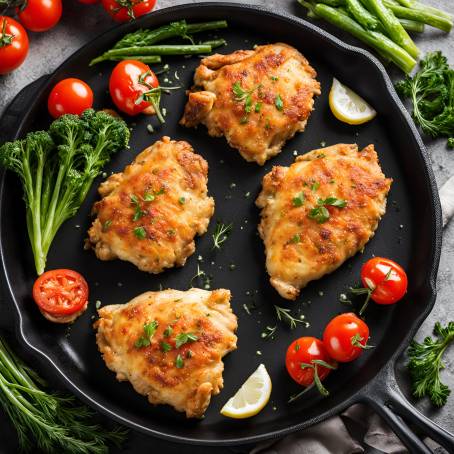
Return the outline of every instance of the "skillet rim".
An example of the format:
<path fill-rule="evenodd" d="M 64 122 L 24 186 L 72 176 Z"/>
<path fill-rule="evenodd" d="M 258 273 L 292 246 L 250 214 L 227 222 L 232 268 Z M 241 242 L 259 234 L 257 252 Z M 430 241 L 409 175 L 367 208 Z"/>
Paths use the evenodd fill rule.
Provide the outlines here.
<path fill-rule="evenodd" d="M 308 427 L 332 416 L 360 400 L 361 393 L 389 367 L 393 368 L 396 360 L 406 347 L 434 306 L 436 297 L 436 281 L 441 252 L 442 236 L 442 222 L 441 207 L 435 178 L 426 148 L 411 117 L 398 96 L 390 78 L 381 62 L 367 50 L 344 42 L 332 34 L 305 20 L 281 10 L 274 11 L 264 6 L 225 2 L 202 2 L 195 4 L 183 4 L 160 9 L 133 22 L 114 27 L 97 36 L 67 58 L 50 74 L 48 80 L 38 88 L 39 92 L 46 90 L 52 82 L 52 76 L 71 61 L 87 51 L 98 39 L 111 35 L 120 35 L 136 29 L 153 16 L 160 16 L 187 10 L 206 8 L 227 9 L 236 9 L 240 11 L 257 13 L 269 19 L 282 19 L 300 28 L 309 30 L 334 46 L 353 54 L 360 54 L 379 74 L 383 80 L 390 96 L 399 109 L 404 121 L 408 124 L 421 153 L 425 171 L 424 179 L 431 193 L 432 205 L 431 266 L 430 272 L 426 279 L 427 302 L 424 309 L 415 320 L 403 341 L 373 378 L 366 383 L 348 398 L 322 413 L 303 422 L 281 429 L 266 433 L 244 437 L 218 440 L 214 438 L 210 439 L 200 439 L 170 434 L 144 426 L 118 414 L 96 401 L 74 383 L 45 352 L 31 343 L 24 332 L 22 316 L 12 288 L 11 280 L 5 266 L 2 226 L 0 222 L 0 254 L 2 279 L 15 309 L 15 335 L 20 338 L 21 344 L 42 363 L 50 363 L 66 387 L 79 398 L 96 410 L 118 422 L 143 433 L 161 438 L 169 441 L 194 445 L 223 446 L 247 444 L 280 437 Z M 36 101 L 32 101 L 31 105 L 18 123 L 13 139 L 16 139 L 36 107 Z M 0 172 L 0 215 L 3 209 L 2 202 L 4 194 L 6 170 Z"/>

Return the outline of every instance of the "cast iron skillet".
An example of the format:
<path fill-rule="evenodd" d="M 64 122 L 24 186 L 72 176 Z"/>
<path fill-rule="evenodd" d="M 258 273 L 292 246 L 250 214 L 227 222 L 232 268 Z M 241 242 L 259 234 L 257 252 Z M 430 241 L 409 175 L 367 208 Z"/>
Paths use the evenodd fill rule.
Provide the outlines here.
<path fill-rule="evenodd" d="M 97 197 L 95 184 L 77 216 L 63 226 L 53 244 L 47 269 L 66 267 L 82 272 L 91 287 L 91 305 L 84 315 L 69 329 L 44 321 L 31 299 L 30 294 L 35 275 L 26 232 L 20 188 L 16 178 L 9 174 L 3 175 L 1 183 L 1 256 L 8 297 L 2 304 L 13 310 L 15 329 L 23 344 L 59 376 L 69 389 L 90 405 L 120 422 L 149 434 L 180 442 L 210 445 L 228 445 L 248 443 L 281 436 L 316 423 L 357 402 L 367 402 L 381 414 L 412 451 L 429 452 L 428 448 L 412 433 L 401 417 L 417 425 L 428 435 L 450 449 L 454 448 L 454 437 L 416 411 L 400 392 L 394 376 L 394 363 L 433 306 L 435 299 L 435 285 L 441 245 L 441 217 L 437 190 L 424 146 L 408 114 L 402 106 L 382 65 L 368 52 L 345 44 L 317 27 L 297 18 L 260 8 L 222 2 L 180 6 L 160 10 L 135 22 L 109 31 L 74 54 L 55 73 L 22 92 L 2 119 L 2 133 L 12 138 L 23 136 L 26 131 L 47 126 L 50 121 L 45 107 L 49 89 L 60 79 L 73 75 L 86 80 L 95 90 L 97 108 L 111 105 L 106 90 L 112 63 L 89 68 L 87 63 L 126 33 L 140 27 L 156 27 L 174 20 L 200 21 L 227 18 L 230 28 L 216 34 L 226 38 L 229 44 L 222 52 L 251 47 L 257 43 L 282 41 L 294 45 L 306 55 L 317 70 L 323 93 L 317 100 L 306 131 L 289 142 L 282 153 L 262 168 L 246 162 L 221 139 L 210 138 L 202 127 L 194 131 L 177 125 L 185 103 L 184 90 L 177 91 L 163 101 L 168 112 L 166 125 L 153 134 L 147 132 L 146 125 L 157 120 L 144 117 L 134 119 L 131 150 L 118 153 L 107 168 L 107 172 L 121 170 L 139 151 L 165 134 L 177 139 L 188 140 L 209 162 L 209 191 L 216 199 L 216 211 L 208 234 L 197 240 L 197 251 L 184 267 L 153 276 L 138 271 L 134 266 L 121 261 L 101 262 L 82 247 L 90 221 L 90 207 Z M 253 203 L 259 191 L 262 177 L 274 164 L 289 165 L 294 159 L 293 151 L 305 152 L 320 146 L 321 141 L 330 144 L 341 142 L 376 145 L 384 173 L 394 179 L 387 212 L 363 254 L 358 254 L 334 273 L 308 286 L 296 303 L 284 301 L 269 284 L 264 267 L 263 245 L 255 232 L 259 214 Z M 104 364 L 96 347 L 92 324 L 95 312 L 94 300 L 107 304 L 126 302 L 143 291 L 156 290 L 160 287 L 187 289 L 198 265 L 212 278 L 212 287 L 226 287 L 233 291 L 232 307 L 239 318 L 238 349 L 225 358 L 225 388 L 212 402 L 203 421 L 193 421 L 165 406 L 153 408 L 126 383 L 118 383 Z M 333 316 L 350 309 L 338 302 L 338 295 L 357 282 L 362 263 L 374 254 L 393 258 L 407 268 L 410 284 L 408 294 L 403 301 L 392 307 L 371 305 L 367 314 L 373 348 L 354 363 L 340 367 L 325 383 L 331 394 L 325 400 L 314 392 L 292 404 L 287 404 L 288 396 L 300 390 L 288 377 L 283 364 L 286 349 L 291 340 L 302 335 L 320 336 L 325 325 Z M 273 379 L 273 391 L 270 404 L 255 418 L 239 421 L 227 419 L 218 414 L 221 407 L 259 363 L 265 363 Z M 379 115 L 374 121 L 359 127 L 347 126 L 335 120 L 329 111 L 327 96 L 333 76 L 345 81 L 377 109 Z M 263 340 L 260 335 L 264 328 L 276 325 L 273 304 L 303 312 L 311 325 L 291 331 L 279 323 L 276 340 Z M 198 58 L 166 58 L 171 68 L 166 77 L 189 88 Z M 221 252 L 212 252 L 210 237 L 217 219 L 234 223 L 234 230 Z M 257 307 L 247 315 L 244 305 Z"/>

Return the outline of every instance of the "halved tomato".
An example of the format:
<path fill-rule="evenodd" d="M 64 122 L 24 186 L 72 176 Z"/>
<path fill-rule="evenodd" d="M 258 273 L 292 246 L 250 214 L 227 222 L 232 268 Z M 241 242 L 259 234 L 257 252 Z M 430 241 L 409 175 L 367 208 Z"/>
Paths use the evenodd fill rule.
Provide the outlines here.
<path fill-rule="evenodd" d="M 88 285 L 85 279 L 78 272 L 67 269 L 57 269 L 48 271 L 42 274 L 35 282 L 33 288 L 33 298 L 41 310 L 55 316 L 64 316 L 73 314 L 81 310 L 87 302 L 89 293 Z"/>

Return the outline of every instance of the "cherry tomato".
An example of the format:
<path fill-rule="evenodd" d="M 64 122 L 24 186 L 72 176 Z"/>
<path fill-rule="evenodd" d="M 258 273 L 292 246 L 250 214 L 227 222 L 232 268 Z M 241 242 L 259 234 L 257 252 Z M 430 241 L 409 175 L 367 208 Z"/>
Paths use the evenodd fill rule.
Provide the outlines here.
<path fill-rule="evenodd" d="M 33 298 L 41 310 L 55 316 L 63 316 L 73 314 L 81 310 L 88 301 L 88 284 L 80 274 L 75 271 L 67 269 L 58 269 L 45 272 L 35 281 L 33 288 Z"/>
<path fill-rule="evenodd" d="M 21 22 L 29 31 L 40 32 L 46 31 L 54 27 L 60 20 L 62 13 L 62 0 L 27 0 L 24 9 L 17 8 L 16 12 Z"/>
<path fill-rule="evenodd" d="M 156 0 L 120 0 L 122 1 L 114 0 L 101 0 L 103 7 L 116 22 L 126 22 L 139 17 L 152 11 L 156 3 Z"/>
<path fill-rule="evenodd" d="M 27 34 L 24 28 L 16 21 L 10 17 L 0 16 L 0 76 L 8 73 L 19 67 L 23 62 L 28 54 L 29 42 Z"/>
<path fill-rule="evenodd" d="M 291 377 L 299 384 L 307 387 L 313 384 L 315 374 L 317 374 L 320 381 L 324 380 L 332 370 L 336 368 L 335 362 L 330 358 L 322 341 L 313 337 L 302 337 L 290 343 L 286 355 L 286 368 Z M 327 395 L 328 393 L 321 384 L 316 381 L 315 383 L 322 394 Z M 314 360 L 323 362 L 331 366 L 331 368 L 316 363 Z"/>
<path fill-rule="evenodd" d="M 364 287 L 371 290 L 371 299 L 378 304 L 386 305 L 395 303 L 401 299 L 407 291 L 408 282 L 406 273 L 402 267 L 393 261 L 386 258 L 376 257 L 367 261 L 363 266 L 361 272 L 361 280 Z"/>
<path fill-rule="evenodd" d="M 113 101 L 119 110 L 133 116 L 138 114 L 151 105 L 148 101 L 143 101 L 138 104 L 136 102 L 142 94 L 150 90 L 150 87 L 157 88 L 159 85 L 158 79 L 146 64 L 135 60 L 125 60 L 117 64 L 112 73 L 110 78 L 109 85 L 110 94 Z M 143 79 L 142 83 L 138 80 L 142 77 Z"/>
<path fill-rule="evenodd" d="M 345 313 L 333 318 L 326 327 L 323 334 L 323 343 L 330 357 L 339 362 L 348 362 L 352 361 L 360 356 L 364 349 L 371 348 L 367 344 L 369 336 L 369 329 L 366 323 L 353 313 Z"/>
<path fill-rule="evenodd" d="M 68 78 L 57 83 L 53 88 L 48 99 L 48 108 L 49 112 L 53 118 L 57 118 L 64 114 L 72 114 L 79 115 L 87 109 L 92 107 L 93 103 L 93 93 L 90 87 L 86 83 L 81 80 L 73 78 Z"/>

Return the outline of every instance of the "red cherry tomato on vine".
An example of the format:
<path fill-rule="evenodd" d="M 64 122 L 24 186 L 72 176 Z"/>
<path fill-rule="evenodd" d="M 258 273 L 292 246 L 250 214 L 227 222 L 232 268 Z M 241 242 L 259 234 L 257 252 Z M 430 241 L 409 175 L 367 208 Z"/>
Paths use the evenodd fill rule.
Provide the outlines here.
<path fill-rule="evenodd" d="M 29 44 L 28 36 L 24 28 L 16 21 L 10 17 L 0 16 L 0 75 L 6 74 L 18 68 L 23 62 L 28 54 Z"/>
<path fill-rule="evenodd" d="M 364 349 L 371 348 L 367 344 L 369 336 L 369 329 L 366 323 L 353 313 L 345 313 L 333 318 L 326 327 L 323 334 L 323 343 L 330 357 L 339 362 L 348 362 L 352 361 L 360 356 Z"/>
<path fill-rule="evenodd" d="M 326 349 L 322 341 L 313 337 L 301 337 L 291 343 L 287 350 L 286 357 L 286 367 L 289 374 L 297 383 L 306 387 L 311 386 L 314 382 L 314 377 L 317 373 L 319 380 L 315 380 L 315 383 L 319 391 L 324 395 L 328 394 L 327 390 L 319 383 L 326 378 L 332 369 L 336 369 L 336 364 L 328 354 Z"/>
<path fill-rule="evenodd" d="M 151 105 L 150 102 L 144 101 L 137 103 L 142 94 L 150 90 L 150 87 L 156 88 L 160 85 L 155 74 L 150 70 L 149 66 L 141 62 L 134 60 L 124 60 L 115 67 L 111 75 L 109 83 L 109 90 L 113 101 L 119 110 L 133 116 L 138 114 Z"/>
<path fill-rule="evenodd" d="M 21 22 L 28 30 L 36 32 L 44 32 L 54 27 L 60 20 L 62 13 L 62 0 L 27 0 L 24 9 L 18 8 L 17 7 L 16 12 Z"/>
<path fill-rule="evenodd" d="M 152 11 L 156 3 L 156 0 L 101 0 L 103 7 L 116 22 L 126 22 L 137 18 Z"/>
<path fill-rule="evenodd" d="M 395 303 L 401 299 L 407 291 L 408 282 L 406 273 L 402 267 L 395 262 L 386 258 L 376 257 L 367 261 L 363 266 L 361 272 L 361 280 L 364 287 L 371 290 L 371 299 L 378 304 L 386 305 Z"/>
<path fill-rule="evenodd" d="M 93 93 L 88 84 L 81 80 L 73 78 L 68 78 L 57 83 L 52 90 L 48 99 L 48 108 L 49 112 L 53 118 L 57 118 L 65 114 L 71 114 L 80 115 L 87 109 L 92 107 L 93 103 Z"/>

